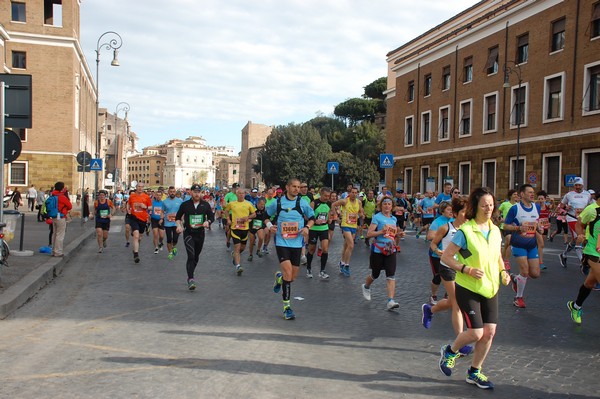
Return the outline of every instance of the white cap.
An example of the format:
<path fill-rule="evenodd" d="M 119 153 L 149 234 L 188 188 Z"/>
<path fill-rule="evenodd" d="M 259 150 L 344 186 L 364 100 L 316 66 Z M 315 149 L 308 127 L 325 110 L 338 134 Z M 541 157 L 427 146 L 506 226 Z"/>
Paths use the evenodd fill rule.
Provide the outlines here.
<path fill-rule="evenodd" d="M 584 183 L 583 179 L 580 177 L 576 177 L 574 180 L 574 184 L 576 185 L 578 184 L 583 185 Z"/>
<path fill-rule="evenodd" d="M 595 191 L 591 189 L 589 189 L 588 192 L 592 195 L 596 194 L 595 193 Z"/>

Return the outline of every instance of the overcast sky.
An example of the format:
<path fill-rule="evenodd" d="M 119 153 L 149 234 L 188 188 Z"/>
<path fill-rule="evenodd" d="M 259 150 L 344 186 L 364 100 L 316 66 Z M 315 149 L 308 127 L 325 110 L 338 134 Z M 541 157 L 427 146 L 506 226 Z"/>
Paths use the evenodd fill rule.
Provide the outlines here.
<path fill-rule="evenodd" d="M 99 37 L 106 31 L 117 31 L 122 37 L 123 43 L 119 53 L 120 67 L 111 67 L 112 51 L 101 49 L 99 74 L 100 104 L 114 114 L 117 103 L 124 101 L 130 104 L 129 120 L 140 139 L 139 149 L 175 138 L 203 135 L 209 145 L 233 145 L 238 151 L 241 146 L 241 130 L 248 121 L 270 125 L 306 122 L 318 114 L 332 115 L 334 106 L 349 98 L 361 96 L 365 85 L 387 74 L 385 58 L 387 53 L 476 3 L 472 0 L 374 0 L 368 1 L 330 0 L 83 0 L 81 7 L 81 43 L 91 70 L 95 73 L 95 51 Z"/>

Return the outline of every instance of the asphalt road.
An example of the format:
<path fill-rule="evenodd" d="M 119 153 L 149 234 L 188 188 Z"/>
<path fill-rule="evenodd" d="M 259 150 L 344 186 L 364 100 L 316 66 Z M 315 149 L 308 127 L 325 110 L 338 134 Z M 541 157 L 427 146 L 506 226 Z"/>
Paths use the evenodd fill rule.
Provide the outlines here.
<path fill-rule="evenodd" d="M 0 323 L 0 397 L 5 398 L 171 398 L 447 398 L 487 397 L 502 398 L 598 398 L 600 354 L 600 300 L 596 291 L 586 301 L 582 327 L 572 324 L 564 302 L 575 297 L 582 280 L 574 257 L 569 258 L 569 269 L 561 269 L 556 256 L 561 246 L 555 242 L 546 251 L 548 268 L 539 280 L 529 282 L 525 295 L 527 309 L 514 309 L 510 287 L 501 287 L 499 328 L 483 371 L 497 385 L 492 393 L 464 383 L 469 358 L 459 359 L 453 377 L 447 378 L 438 371 L 439 347 L 453 339 L 449 314 L 436 315 L 429 331 L 420 326 L 421 306 L 428 298 L 431 275 L 426 254 L 426 242 L 409 235 L 404 242 L 398 260 L 396 299 L 401 305 L 399 311 L 385 311 L 385 282 L 383 277 L 372 286 L 373 301 L 364 301 L 359 287 L 367 273 L 368 250 L 359 241 L 351 263 L 352 277 L 342 277 L 336 270 L 341 248 L 341 236 L 337 229 L 329 260 L 330 281 L 306 278 L 303 271 L 292 287 L 292 306 L 298 318 L 290 322 L 282 318 L 281 296 L 272 292 L 273 274 L 277 267 L 275 253 L 243 263 L 246 271 L 237 278 L 220 230 L 209 231 L 196 276 L 198 287 L 194 293 L 187 290 L 183 244 L 175 261 L 168 261 L 166 251 L 154 256 L 151 241 L 144 236 L 140 264 L 134 264 L 130 249 L 125 248 L 120 223 L 114 224 L 105 253 L 99 254 L 93 239 L 71 259 L 61 275 L 18 311 Z M 318 258 L 312 267 L 318 271 Z"/>

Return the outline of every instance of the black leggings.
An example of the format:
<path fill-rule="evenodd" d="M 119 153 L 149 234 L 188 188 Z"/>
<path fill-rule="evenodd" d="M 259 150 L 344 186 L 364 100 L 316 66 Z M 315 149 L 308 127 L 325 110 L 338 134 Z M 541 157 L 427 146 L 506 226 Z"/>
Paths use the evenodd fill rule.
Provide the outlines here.
<path fill-rule="evenodd" d="M 184 233 L 184 241 L 187 254 L 186 268 L 188 277 L 188 279 L 193 279 L 195 270 L 199 259 L 200 254 L 202 250 L 205 236 L 204 230 L 201 230 L 199 233 L 189 234 Z"/>
<path fill-rule="evenodd" d="M 491 298 L 486 298 L 455 283 L 455 294 L 456 300 L 461 312 L 465 319 L 467 327 L 476 329 L 483 328 L 485 324 L 497 324 L 498 320 L 498 293 Z"/>
<path fill-rule="evenodd" d="M 568 225 L 566 221 L 563 221 L 557 220 L 556 225 L 557 223 L 557 229 L 554 235 L 560 234 L 561 232 L 561 230 L 564 234 L 568 234 L 569 232 Z"/>
<path fill-rule="evenodd" d="M 178 244 L 179 233 L 176 232 L 177 227 L 165 227 L 166 236 L 166 240 L 168 244 L 173 244 L 174 246 Z"/>

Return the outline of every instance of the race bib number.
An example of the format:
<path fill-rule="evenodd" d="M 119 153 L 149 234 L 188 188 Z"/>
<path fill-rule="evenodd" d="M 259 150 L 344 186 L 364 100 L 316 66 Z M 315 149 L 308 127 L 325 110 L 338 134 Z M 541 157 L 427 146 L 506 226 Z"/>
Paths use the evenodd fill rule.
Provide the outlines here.
<path fill-rule="evenodd" d="M 315 221 L 315 224 L 320 225 L 326 224 L 327 222 L 327 213 L 319 213 Z"/>
<path fill-rule="evenodd" d="M 521 234 L 521 235 L 527 237 L 531 237 L 535 236 L 536 230 L 536 222 L 523 222 L 522 226 L 523 225 L 526 229 Z"/>
<path fill-rule="evenodd" d="M 107 218 L 109 214 L 109 210 L 100 210 L 99 213 L 101 218 Z"/>
<path fill-rule="evenodd" d="M 425 212 L 425 214 L 432 215 L 434 212 L 433 208 L 428 208 Z"/>
<path fill-rule="evenodd" d="M 284 239 L 290 239 L 297 238 L 298 236 L 299 229 L 298 228 L 298 222 L 281 222 L 281 234 Z"/>
<path fill-rule="evenodd" d="M 253 219 L 252 225 L 254 229 L 261 229 L 263 224 L 263 221 L 259 219 Z"/>
<path fill-rule="evenodd" d="M 189 215 L 189 220 L 190 228 L 195 229 L 199 228 L 203 226 L 204 220 L 205 218 L 203 214 L 199 215 Z"/>
<path fill-rule="evenodd" d="M 394 225 L 385 225 L 383 229 L 384 231 L 384 237 L 390 239 L 394 240 L 397 233 L 397 227 Z"/>
<path fill-rule="evenodd" d="M 153 210 L 153 214 L 159 216 L 163 215 L 162 214 L 162 208 L 160 207 L 154 207 Z"/>
<path fill-rule="evenodd" d="M 357 224 L 358 216 L 356 213 L 348 213 L 347 216 L 346 220 L 348 224 L 354 225 Z"/>
<path fill-rule="evenodd" d="M 167 215 L 167 220 L 170 222 L 175 222 L 176 220 L 176 213 L 170 213 L 168 214 Z"/>
<path fill-rule="evenodd" d="M 246 221 L 242 218 L 236 218 L 235 228 L 238 229 L 242 229 L 240 230 L 246 229 Z"/>
<path fill-rule="evenodd" d="M 548 218 L 540 218 L 538 221 L 539 225 L 544 229 L 549 229 L 550 227 L 550 222 Z"/>

